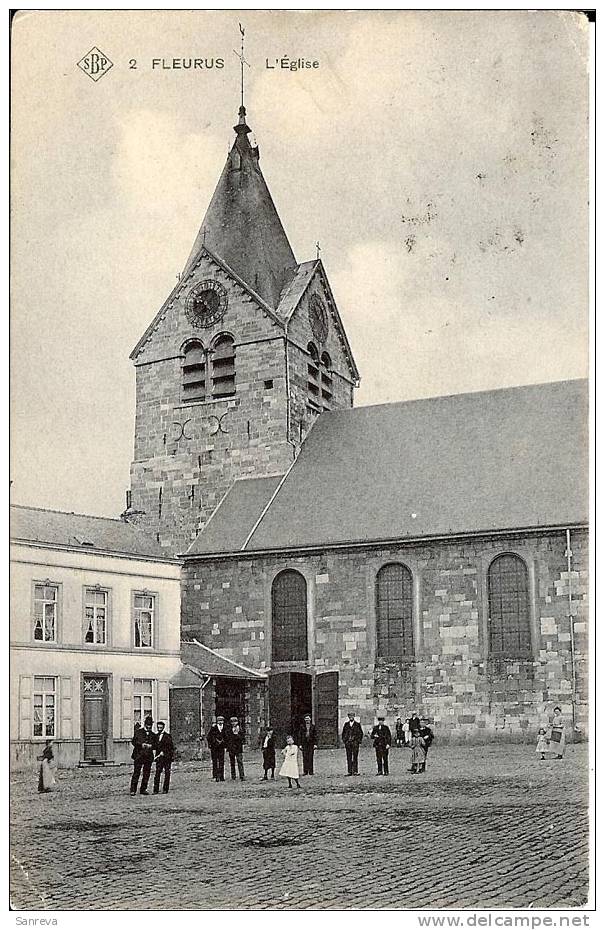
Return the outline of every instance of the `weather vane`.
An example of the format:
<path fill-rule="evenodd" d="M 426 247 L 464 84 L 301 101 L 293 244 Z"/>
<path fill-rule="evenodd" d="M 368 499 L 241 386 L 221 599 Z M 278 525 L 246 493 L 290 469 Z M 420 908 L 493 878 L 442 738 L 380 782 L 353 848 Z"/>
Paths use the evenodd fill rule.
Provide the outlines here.
<path fill-rule="evenodd" d="M 241 52 L 239 53 L 233 49 L 234 54 L 239 58 L 241 69 L 241 106 L 244 107 L 244 65 L 251 67 L 245 58 L 244 53 L 245 31 L 240 22 L 239 24 L 239 28 L 241 35 Z"/>
<path fill-rule="evenodd" d="M 316 243 L 316 256 L 317 260 L 319 260 L 321 251 L 322 251 L 319 240 Z"/>

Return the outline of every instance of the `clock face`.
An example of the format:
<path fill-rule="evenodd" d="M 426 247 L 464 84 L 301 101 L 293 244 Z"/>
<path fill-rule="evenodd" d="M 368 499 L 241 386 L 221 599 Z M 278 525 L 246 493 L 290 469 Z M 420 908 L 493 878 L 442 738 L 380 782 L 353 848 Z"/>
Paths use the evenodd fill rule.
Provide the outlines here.
<path fill-rule="evenodd" d="M 208 280 L 196 284 L 189 292 L 185 301 L 185 311 L 189 324 L 196 328 L 207 328 L 221 321 L 226 311 L 228 301 L 227 294 L 223 286 L 214 280 Z"/>
<path fill-rule="evenodd" d="M 310 299 L 308 309 L 309 320 L 313 334 L 320 343 L 325 343 L 328 333 L 328 316 L 324 302 L 318 295 L 313 295 Z"/>

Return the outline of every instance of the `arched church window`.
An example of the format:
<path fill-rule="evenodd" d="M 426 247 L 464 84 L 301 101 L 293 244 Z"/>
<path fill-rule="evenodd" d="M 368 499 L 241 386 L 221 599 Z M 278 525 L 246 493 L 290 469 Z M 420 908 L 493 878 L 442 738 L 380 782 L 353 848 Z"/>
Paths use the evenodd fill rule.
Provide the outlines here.
<path fill-rule="evenodd" d="M 333 393 L 332 362 L 328 352 L 323 352 L 321 358 L 321 389 L 322 407 L 325 411 L 331 409 Z"/>
<path fill-rule="evenodd" d="M 307 634 L 307 591 L 306 580 L 298 571 L 286 570 L 275 576 L 272 587 L 272 661 L 306 661 L 308 657 Z"/>
<path fill-rule="evenodd" d="M 528 574 L 526 564 L 519 556 L 510 553 L 501 555 L 495 558 L 488 569 L 489 637 L 489 654 L 524 657 L 531 655 L 531 636 Z"/>
<path fill-rule="evenodd" d="M 376 594 L 377 638 L 377 658 L 395 659 L 414 655 L 413 624 L 413 581 L 411 571 L 402 563 L 392 563 L 384 566 L 377 573 L 375 586 Z"/>
<path fill-rule="evenodd" d="M 198 341 L 191 341 L 185 346 L 182 368 L 183 401 L 203 401 L 206 397 L 206 354 L 202 343 Z"/>
<path fill-rule="evenodd" d="M 314 343 L 310 342 L 307 347 L 307 351 L 309 355 L 309 360 L 307 366 L 308 370 L 307 387 L 307 396 L 308 406 L 313 410 L 317 412 L 321 409 L 321 398 L 320 361 L 318 349 Z"/>
<path fill-rule="evenodd" d="M 228 335 L 219 335 L 214 344 L 212 354 L 212 397 L 218 399 L 235 394 L 236 388 L 235 348 L 234 339 Z"/>

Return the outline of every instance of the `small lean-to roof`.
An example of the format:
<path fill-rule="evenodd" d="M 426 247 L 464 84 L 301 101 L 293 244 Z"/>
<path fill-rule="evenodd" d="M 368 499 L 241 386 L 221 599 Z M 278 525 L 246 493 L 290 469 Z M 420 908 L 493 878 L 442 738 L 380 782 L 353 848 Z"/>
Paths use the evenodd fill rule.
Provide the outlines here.
<path fill-rule="evenodd" d="M 305 441 L 299 456 L 259 518 L 248 527 L 247 543 L 237 551 L 248 553 L 397 540 L 586 524 L 588 520 L 588 382 L 577 380 L 439 397 L 325 413 L 321 415 Z M 212 537 L 219 545 L 221 527 L 217 513 Z"/>
<path fill-rule="evenodd" d="M 167 562 L 174 562 L 152 536 L 131 524 L 119 519 L 64 512 L 12 504 L 10 511 L 10 541 L 91 551 L 101 551 L 133 557 L 150 558 Z"/>
<path fill-rule="evenodd" d="M 184 665 L 189 668 L 206 676 L 213 677 L 221 677 L 251 680 L 266 680 L 268 674 L 250 669 L 223 656 L 194 639 L 190 641 L 182 641 L 181 646 L 181 658 Z"/>
<path fill-rule="evenodd" d="M 237 480 L 215 510 L 204 529 L 193 542 L 186 556 L 240 550 L 243 546 L 251 530 L 260 517 L 282 479 L 281 475 L 262 478 Z"/>

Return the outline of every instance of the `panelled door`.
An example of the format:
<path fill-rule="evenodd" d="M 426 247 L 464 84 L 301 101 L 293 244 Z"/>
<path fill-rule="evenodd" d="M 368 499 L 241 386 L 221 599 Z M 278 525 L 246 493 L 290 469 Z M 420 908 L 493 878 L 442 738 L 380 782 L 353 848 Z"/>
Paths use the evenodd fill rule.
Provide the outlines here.
<path fill-rule="evenodd" d="M 83 675 L 83 722 L 84 760 L 101 762 L 107 760 L 107 745 L 109 710 L 109 700 L 108 677 L 99 675 Z"/>
<path fill-rule="evenodd" d="M 319 748 L 334 748 L 338 746 L 338 732 L 339 728 L 338 707 L 339 676 L 337 671 L 317 674 L 315 681 L 316 714 L 315 715 Z"/>

